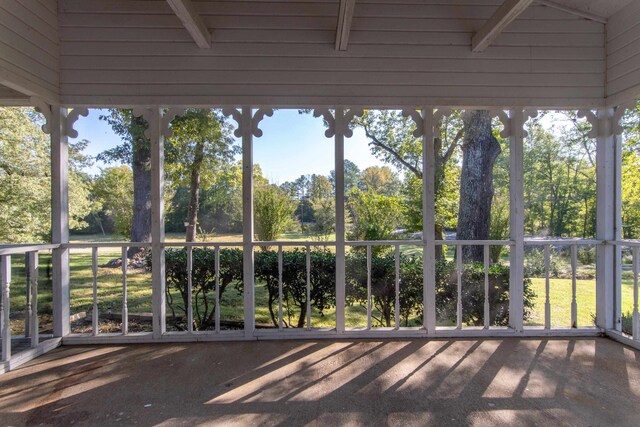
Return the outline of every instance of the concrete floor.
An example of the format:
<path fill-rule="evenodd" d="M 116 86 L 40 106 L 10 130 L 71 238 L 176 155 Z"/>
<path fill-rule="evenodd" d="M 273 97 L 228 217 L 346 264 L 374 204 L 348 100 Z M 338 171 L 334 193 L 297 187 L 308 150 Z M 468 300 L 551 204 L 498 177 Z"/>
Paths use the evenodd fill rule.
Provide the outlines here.
<path fill-rule="evenodd" d="M 62 347 L 10 373 L 0 376 L 0 425 L 213 425 L 423 425 L 576 425 L 585 426 L 640 425 L 640 353 L 606 338 L 590 339 L 549 339 L 362 341 L 290 341 Z"/>

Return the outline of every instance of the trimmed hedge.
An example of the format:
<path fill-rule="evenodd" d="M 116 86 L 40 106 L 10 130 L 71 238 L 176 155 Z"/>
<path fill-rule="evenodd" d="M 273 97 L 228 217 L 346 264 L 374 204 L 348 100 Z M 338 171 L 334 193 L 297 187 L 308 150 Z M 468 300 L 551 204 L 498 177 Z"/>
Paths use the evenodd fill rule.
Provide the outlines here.
<path fill-rule="evenodd" d="M 283 324 L 287 327 L 304 327 L 307 315 L 306 294 L 306 250 L 295 249 L 283 252 L 282 286 L 283 290 Z M 215 320 L 215 251 L 211 249 L 193 249 L 193 265 L 192 286 L 195 329 L 202 330 L 213 327 Z M 395 256 L 389 251 L 372 256 L 371 286 L 373 322 L 378 326 L 394 326 L 395 310 Z M 422 257 L 418 255 L 400 255 L 400 316 L 402 326 L 418 326 L 422 324 L 423 302 L 423 268 Z M 311 260 L 310 281 L 310 305 L 321 314 L 335 305 L 335 254 L 327 250 L 311 250 L 310 255 Z M 187 286 L 186 249 L 170 249 L 166 251 L 167 301 L 174 319 L 186 319 Z M 466 264 L 462 276 L 462 321 L 466 324 L 480 326 L 484 324 L 484 266 L 480 264 Z M 436 316 L 439 324 L 455 325 L 457 313 L 457 278 L 455 262 L 440 260 L 436 264 Z M 279 284 L 278 251 L 263 249 L 255 252 L 255 272 L 256 286 L 264 286 L 267 292 L 269 313 L 273 324 L 278 327 Z M 489 269 L 489 283 L 490 325 L 508 325 L 509 305 L 509 267 L 494 263 Z M 354 251 L 346 255 L 346 285 L 347 305 L 367 306 L 367 280 L 366 255 L 361 251 Z M 238 249 L 220 249 L 220 298 L 231 287 L 241 294 L 243 286 L 242 250 Z M 524 286 L 525 319 L 530 316 L 535 295 L 531 289 L 531 279 L 525 279 Z M 183 321 L 177 321 L 175 327 L 186 329 Z M 172 298 L 175 289 L 181 298 L 177 301 Z"/>

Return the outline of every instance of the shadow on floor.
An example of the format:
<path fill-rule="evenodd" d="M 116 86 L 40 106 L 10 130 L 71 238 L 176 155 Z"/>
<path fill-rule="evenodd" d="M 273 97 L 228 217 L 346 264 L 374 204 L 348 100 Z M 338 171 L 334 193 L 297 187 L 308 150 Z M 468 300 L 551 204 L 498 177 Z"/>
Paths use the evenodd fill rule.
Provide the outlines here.
<path fill-rule="evenodd" d="M 287 341 L 62 347 L 0 378 L 0 419 L 3 425 L 194 425 L 202 423 L 226 425 L 332 425 L 349 423 L 364 425 L 499 425 L 640 425 L 640 353 L 606 338 L 584 339 L 526 339 L 367 341 Z"/>

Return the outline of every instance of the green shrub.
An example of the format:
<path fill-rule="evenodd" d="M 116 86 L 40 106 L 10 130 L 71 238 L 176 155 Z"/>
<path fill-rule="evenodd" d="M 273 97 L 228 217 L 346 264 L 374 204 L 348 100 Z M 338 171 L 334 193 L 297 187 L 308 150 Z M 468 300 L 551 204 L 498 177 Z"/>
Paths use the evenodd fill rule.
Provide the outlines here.
<path fill-rule="evenodd" d="M 215 313 L 217 308 L 215 302 L 215 251 L 211 249 L 194 248 L 192 255 L 193 266 L 192 275 L 192 285 L 194 328 L 199 331 L 215 326 Z M 165 253 L 166 285 L 166 292 L 167 304 L 172 313 L 174 326 L 180 329 L 186 329 L 183 319 L 187 318 L 188 293 L 187 251 L 183 249 L 167 249 Z M 235 285 L 238 290 L 242 290 L 242 274 L 243 257 L 241 249 L 220 249 L 220 277 L 219 296 L 220 300 L 229 285 Z M 178 302 L 173 299 L 172 289 L 177 290 L 181 298 Z"/>
<path fill-rule="evenodd" d="M 293 249 L 282 253 L 283 266 L 282 277 L 283 323 L 285 327 L 304 327 L 307 314 L 306 293 L 306 250 Z M 200 330 L 215 326 L 215 252 L 211 249 L 194 249 L 192 286 L 195 328 Z M 395 315 L 395 253 L 387 251 L 372 257 L 371 289 L 374 321 L 380 326 L 392 326 Z M 400 319 L 403 326 L 421 325 L 423 312 L 423 264 L 421 255 L 400 255 Z M 324 311 L 335 306 L 335 254 L 326 250 L 311 250 L 310 291 L 310 305 L 322 315 Z M 174 319 L 185 318 L 188 300 L 187 285 L 186 251 L 182 249 L 166 250 L 167 300 Z M 480 264 L 466 264 L 462 274 L 462 323 L 479 326 L 484 325 L 484 266 Z M 439 323 L 455 324 L 457 317 L 457 277 L 455 261 L 438 260 L 436 264 L 436 316 Z M 255 253 L 255 278 L 267 291 L 269 313 L 274 326 L 278 326 L 279 283 L 278 252 L 271 250 L 260 250 Z M 509 313 L 509 267 L 494 263 L 489 269 L 489 285 L 490 325 L 507 325 Z M 346 282 L 347 304 L 367 306 L 367 279 L 366 256 L 361 250 L 346 254 Z M 242 292 L 243 258 L 241 249 L 221 249 L 220 254 L 220 298 L 229 285 L 234 285 L 238 292 Z M 525 319 L 530 316 L 535 295 L 531 289 L 531 279 L 524 279 L 524 297 Z M 181 301 L 173 301 L 173 289 L 178 291 Z M 184 329 L 183 324 L 176 320 L 176 326 Z"/>
<path fill-rule="evenodd" d="M 283 324 L 287 327 L 304 327 L 307 312 L 306 295 L 307 272 L 306 267 L 306 251 L 295 249 L 290 251 L 283 251 L 282 285 L 283 311 Z M 310 305 L 318 310 L 322 316 L 323 311 L 335 305 L 335 255 L 327 250 L 314 250 L 309 253 L 311 258 L 310 281 Z M 267 290 L 269 313 L 274 326 L 278 326 L 279 285 L 278 256 L 277 251 L 267 250 L 260 250 L 255 253 L 255 278 L 263 282 Z"/>

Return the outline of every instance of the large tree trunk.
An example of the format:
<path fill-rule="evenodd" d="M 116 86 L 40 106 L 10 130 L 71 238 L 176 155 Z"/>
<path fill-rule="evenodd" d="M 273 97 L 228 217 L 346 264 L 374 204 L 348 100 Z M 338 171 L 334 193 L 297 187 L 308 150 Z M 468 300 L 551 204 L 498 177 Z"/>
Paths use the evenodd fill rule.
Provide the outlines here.
<path fill-rule="evenodd" d="M 187 216 L 187 220 L 188 224 L 186 232 L 186 242 L 196 242 L 196 234 L 199 205 L 199 193 L 201 169 L 204 156 L 204 143 L 200 141 L 197 144 L 195 149 L 194 160 L 192 166 L 190 182 L 190 199 Z"/>
<path fill-rule="evenodd" d="M 465 111 L 463 115 L 464 137 L 462 148 L 463 152 L 463 161 L 461 175 L 459 211 L 458 215 L 457 240 L 488 240 L 490 235 L 491 207 L 494 193 L 493 184 L 493 166 L 501 150 L 499 143 L 492 133 L 491 117 L 488 111 L 479 110 L 477 111 Z M 464 246 L 463 251 L 463 261 L 468 262 L 483 262 L 483 246 Z"/>
<path fill-rule="evenodd" d="M 151 194 L 150 145 L 147 141 L 135 141 L 132 145 L 133 155 L 132 164 L 134 191 L 134 202 L 130 238 L 131 242 L 151 242 Z M 132 117 L 132 126 L 146 127 L 146 123 L 142 117 Z M 129 258 L 142 251 L 142 248 L 129 248 L 128 253 Z"/>

